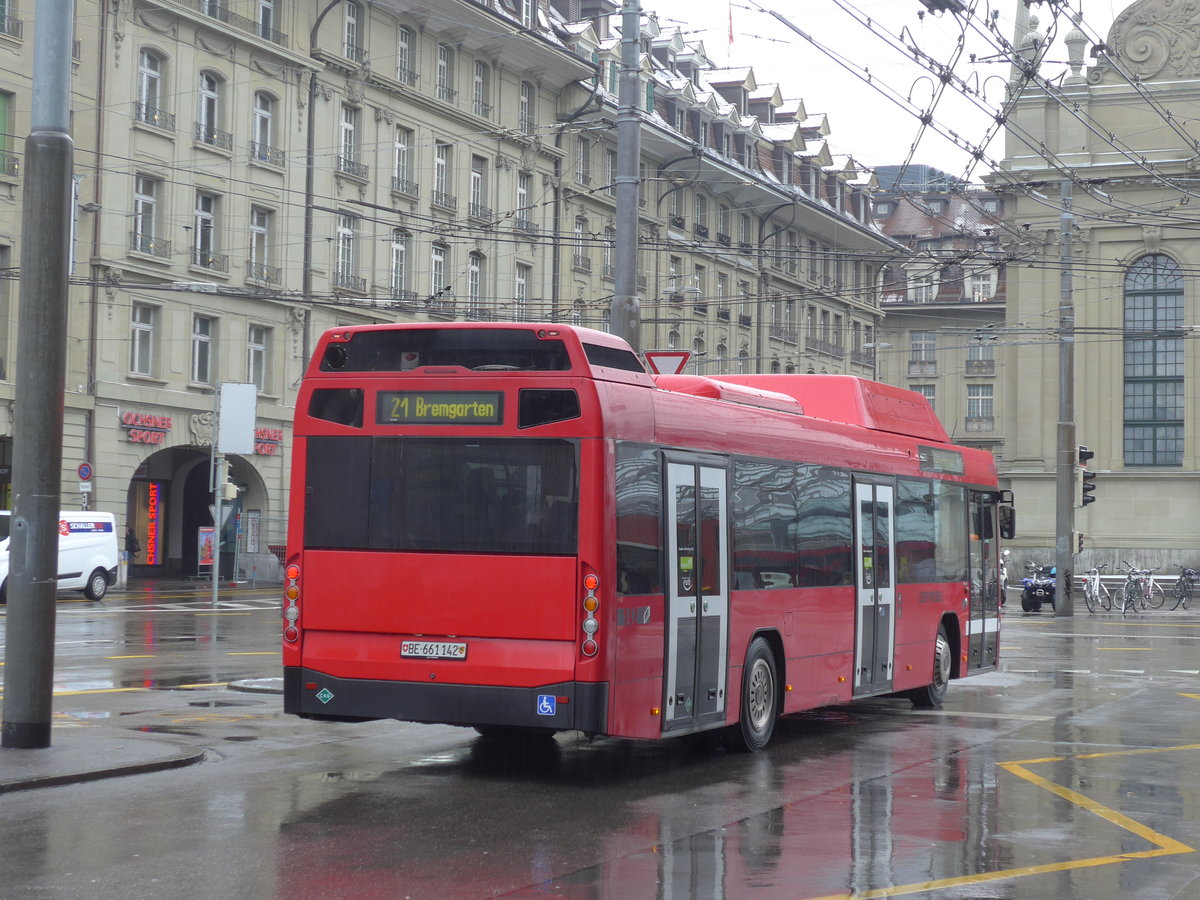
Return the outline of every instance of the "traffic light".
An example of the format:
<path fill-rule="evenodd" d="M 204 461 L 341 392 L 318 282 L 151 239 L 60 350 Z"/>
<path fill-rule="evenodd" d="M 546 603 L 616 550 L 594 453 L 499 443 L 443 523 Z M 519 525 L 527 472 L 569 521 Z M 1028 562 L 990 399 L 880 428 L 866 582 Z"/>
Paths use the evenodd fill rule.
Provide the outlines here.
<path fill-rule="evenodd" d="M 1081 473 L 1080 488 L 1080 506 L 1083 507 L 1091 503 L 1095 502 L 1096 498 L 1092 495 L 1096 488 L 1096 473 L 1084 469 Z M 1080 445 L 1077 449 L 1077 462 L 1083 468 L 1095 455 L 1094 451 L 1090 451 L 1086 446 Z"/>

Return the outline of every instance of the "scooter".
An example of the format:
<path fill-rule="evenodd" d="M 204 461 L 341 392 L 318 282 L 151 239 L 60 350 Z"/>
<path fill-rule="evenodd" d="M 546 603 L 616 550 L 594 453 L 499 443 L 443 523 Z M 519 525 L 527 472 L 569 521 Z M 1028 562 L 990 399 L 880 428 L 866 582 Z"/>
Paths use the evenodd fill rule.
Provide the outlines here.
<path fill-rule="evenodd" d="M 1022 580 L 1023 588 L 1021 599 L 1021 605 L 1024 612 L 1039 612 L 1044 602 L 1050 603 L 1053 609 L 1055 603 L 1056 583 L 1056 568 L 1052 566 L 1046 566 L 1030 563 L 1025 565 L 1028 573 Z"/>

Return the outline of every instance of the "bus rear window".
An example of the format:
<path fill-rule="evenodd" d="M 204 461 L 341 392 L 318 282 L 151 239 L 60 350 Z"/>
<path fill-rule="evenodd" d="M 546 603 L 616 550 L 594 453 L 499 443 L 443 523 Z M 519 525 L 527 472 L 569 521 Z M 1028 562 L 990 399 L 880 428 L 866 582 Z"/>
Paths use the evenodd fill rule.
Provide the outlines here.
<path fill-rule="evenodd" d="M 575 554 L 578 513 L 578 468 L 576 444 L 561 440 L 394 437 L 392 436 L 308 437 L 304 539 L 307 548 L 557 555 Z"/>
<path fill-rule="evenodd" d="M 428 366 L 457 367 L 479 371 L 566 371 L 572 368 L 567 350 L 561 339 L 541 339 L 536 332 L 526 329 L 398 329 L 354 333 L 350 341 L 330 343 L 323 354 L 320 369 L 325 372 L 394 372 L 409 371 Z"/>

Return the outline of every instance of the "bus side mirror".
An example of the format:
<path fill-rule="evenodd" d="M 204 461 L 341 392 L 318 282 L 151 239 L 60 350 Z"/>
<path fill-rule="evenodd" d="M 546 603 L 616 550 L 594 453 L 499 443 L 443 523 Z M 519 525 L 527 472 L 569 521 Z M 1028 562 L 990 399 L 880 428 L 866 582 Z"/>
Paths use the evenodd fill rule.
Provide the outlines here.
<path fill-rule="evenodd" d="M 1006 540 L 1015 538 L 1016 534 L 1016 521 L 1015 508 L 1011 506 L 1003 505 L 998 507 L 999 529 L 1001 537 Z"/>

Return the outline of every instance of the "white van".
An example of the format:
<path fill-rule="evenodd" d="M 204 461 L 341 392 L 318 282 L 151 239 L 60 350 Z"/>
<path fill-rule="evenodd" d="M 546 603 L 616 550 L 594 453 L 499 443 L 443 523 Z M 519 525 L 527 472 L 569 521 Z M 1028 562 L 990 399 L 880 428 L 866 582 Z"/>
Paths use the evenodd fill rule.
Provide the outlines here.
<path fill-rule="evenodd" d="M 110 512 L 59 512 L 59 547 L 58 586 L 60 590 L 81 590 L 89 599 L 100 600 L 106 595 L 108 587 L 116 583 L 119 558 L 115 518 Z M 6 601 L 9 564 L 11 511 L 0 511 L 0 604 Z"/>

